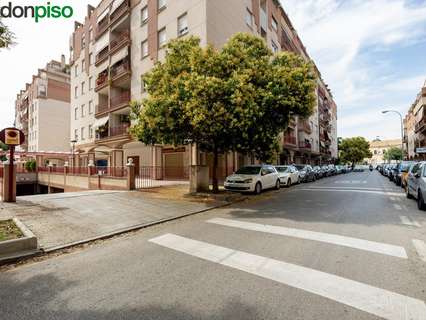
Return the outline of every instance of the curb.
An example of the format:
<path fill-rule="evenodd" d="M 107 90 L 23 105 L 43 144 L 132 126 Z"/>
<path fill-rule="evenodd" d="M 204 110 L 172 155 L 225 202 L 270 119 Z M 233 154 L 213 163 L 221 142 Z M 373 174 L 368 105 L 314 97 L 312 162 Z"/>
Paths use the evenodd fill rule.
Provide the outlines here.
<path fill-rule="evenodd" d="M 247 198 L 243 198 L 236 201 L 227 203 L 197 211 L 186 214 L 163 219 L 151 222 L 140 224 L 135 225 L 107 233 L 97 236 L 85 239 L 66 244 L 53 247 L 45 248 L 41 247 L 40 249 L 43 254 L 49 254 L 58 251 L 86 244 L 100 240 L 105 240 L 120 235 L 143 229 L 149 227 L 184 218 L 216 209 L 223 208 L 231 205 L 245 200 Z"/>

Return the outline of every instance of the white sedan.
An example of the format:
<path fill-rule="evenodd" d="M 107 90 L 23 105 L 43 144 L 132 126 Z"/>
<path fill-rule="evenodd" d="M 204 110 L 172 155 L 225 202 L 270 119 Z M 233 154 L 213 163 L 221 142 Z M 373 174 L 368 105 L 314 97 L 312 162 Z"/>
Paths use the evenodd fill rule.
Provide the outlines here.
<path fill-rule="evenodd" d="M 280 187 L 280 181 L 279 176 L 277 170 L 273 166 L 269 165 L 254 165 L 243 167 L 233 174 L 227 177 L 224 184 L 225 189 L 230 191 L 247 192 L 253 192 L 259 195 L 263 190 L 272 188 L 279 189 Z"/>
<path fill-rule="evenodd" d="M 281 185 L 283 185 L 289 187 L 293 184 L 298 184 L 300 183 L 300 179 L 299 172 L 295 167 L 290 165 L 285 165 L 287 166 L 275 166 L 276 169 L 279 175 Z"/>

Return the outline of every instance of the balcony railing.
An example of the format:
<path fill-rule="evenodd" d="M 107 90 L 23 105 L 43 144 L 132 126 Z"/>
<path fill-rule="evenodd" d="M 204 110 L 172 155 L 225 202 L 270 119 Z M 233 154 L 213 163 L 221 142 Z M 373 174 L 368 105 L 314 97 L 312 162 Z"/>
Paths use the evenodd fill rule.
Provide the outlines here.
<path fill-rule="evenodd" d="M 114 108 L 124 104 L 127 104 L 130 100 L 130 93 L 131 92 L 127 91 L 122 93 L 121 94 L 110 99 L 111 100 L 110 103 L 111 108 Z"/>
<path fill-rule="evenodd" d="M 118 77 L 130 71 L 130 65 L 128 61 L 127 61 L 113 67 L 111 70 L 111 76 L 114 78 Z"/>
<path fill-rule="evenodd" d="M 110 23 L 112 23 L 122 16 L 129 8 L 129 2 L 130 1 L 126 0 L 110 15 Z"/>
<path fill-rule="evenodd" d="M 120 136 L 127 135 L 129 134 L 130 124 L 128 123 L 122 123 L 121 125 L 113 127 L 110 127 L 109 130 L 101 133 L 97 133 L 96 140 L 99 141 L 109 139 Z"/>
<path fill-rule="evenodd" d="M 104 19 L 100 21 L 100 22 L 97 26 L 97 30 L 96 34 L 98 38 L 108 27 L 109 25 L 109 16 L 107 15 Z"/>
<path fill-rule="evenodd" d="M 416 122 L 415 129 L 415 133 L 422 132 L 424 132 L 426 129 L 426 118 L 422 118 L 417 124 Z"/>
<path fill-rule="evenodd" d="M 297 141 L 296 137 L 292 136 L 284 136 L 284 144 L 287 145 L 295 145 L 293 146 L 297 145 Z"/>
<path fill-rule="evenodd" d="M 98 64 L 103 61 L 108 57 L 109 50 L 108 47 L 106 47 L 96 55 L 96 59 L 95 64 Z"/>
<path fill-rule="evenodd" d="M 96 107 L 96 113 L 100 113 L 107 112 L 109 109 L 108 103 L 103 102 L 103 103 L 98 104 Z"/>
<path fill-rule="evenodd" d="M 312 148 L 311 144 L 307 142 L 299 142 L 299 147 L 300 149 L 311 150 Z"/>
<path fill-rule="evenodd" d="M 115 39 L 110 42 L 110 52 L 114 51 L 122 45 L 130 42 L 130 33 L 128 32 L 124 32 Z"/>
<path fill-rule="evenodd" d="M 96 90 L 98 90 L 102 87 L 106 85 L 108 82 L 108 77 L 107 73 L 103 73 L 99 75 L 96 81 Z"/>

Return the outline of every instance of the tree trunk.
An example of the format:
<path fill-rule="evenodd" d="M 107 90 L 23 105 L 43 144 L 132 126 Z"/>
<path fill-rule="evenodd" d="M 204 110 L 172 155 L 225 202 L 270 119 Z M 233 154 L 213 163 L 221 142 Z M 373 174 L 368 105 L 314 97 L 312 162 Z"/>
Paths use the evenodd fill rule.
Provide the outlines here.
<path fill-rule="evenodd" d="M 213 193 L 219 193 L 219 189 L 217 173 L 218 163 L 218 152 L 216 148 L 213 153 L 213 160 L 212 177 L 213 189 Z"/>

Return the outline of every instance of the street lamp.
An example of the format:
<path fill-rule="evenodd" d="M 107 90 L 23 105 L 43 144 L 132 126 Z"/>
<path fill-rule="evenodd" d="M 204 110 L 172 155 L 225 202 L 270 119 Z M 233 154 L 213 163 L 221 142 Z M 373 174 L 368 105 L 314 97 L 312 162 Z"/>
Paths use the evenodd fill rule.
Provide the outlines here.
<path fill-rule="evenodd" d="M 77 140 L 73 139 L 75 140 L 72 140 L 70 141 L 72 145 L 72 168 L 76 167 L 75 166 L 75 161 L 74 157 L 75 149 L 75 145 L 77 142 Z"/>
<path fill-rule="evenodd" d="M 401 148 L 403 155 L 403 159 L 404 157 L 404 138 L 403 121 L 403 117 L 401 113 L 395 110 L 385 110 L 381 112 L 384 114 L 391 113 L 395 113 L 399 115 L 401 123 Z"/>

